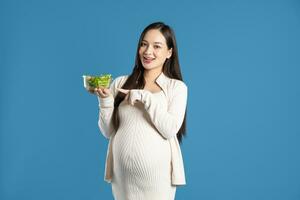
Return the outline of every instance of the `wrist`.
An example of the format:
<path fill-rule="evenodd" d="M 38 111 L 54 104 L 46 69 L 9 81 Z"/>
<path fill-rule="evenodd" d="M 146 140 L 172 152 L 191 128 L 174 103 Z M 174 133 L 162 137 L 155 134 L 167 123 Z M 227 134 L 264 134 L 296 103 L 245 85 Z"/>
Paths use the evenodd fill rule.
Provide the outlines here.
<path fill-rule="evenodd" d="M 99 107 L 113 107 L 114 105 L 114 99 L 112 95 L 108 95 L 110 96 L 104 97 L 97 96 L 98 100 Z"/>

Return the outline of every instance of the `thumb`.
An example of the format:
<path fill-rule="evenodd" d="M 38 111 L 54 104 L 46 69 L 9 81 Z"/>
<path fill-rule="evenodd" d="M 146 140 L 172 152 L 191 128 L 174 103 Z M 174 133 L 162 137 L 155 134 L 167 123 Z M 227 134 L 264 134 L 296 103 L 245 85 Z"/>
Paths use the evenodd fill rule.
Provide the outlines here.
<path fill-rule="evenodd" d="M 110 90 L 106 88 L 104 88 L 103 91 L 104 94 L 110 94 Z"/>

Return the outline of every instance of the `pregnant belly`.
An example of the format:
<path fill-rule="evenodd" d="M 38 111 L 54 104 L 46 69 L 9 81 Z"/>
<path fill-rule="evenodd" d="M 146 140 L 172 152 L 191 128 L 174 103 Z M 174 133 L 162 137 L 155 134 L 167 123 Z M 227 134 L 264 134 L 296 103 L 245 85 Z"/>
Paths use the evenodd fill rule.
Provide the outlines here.
<path fill-rule="evenodd" d="M 133 173 L 139 176 L 143 176 L 147 173 L 155 173 L 155 171 L 164 170 L 162 171 L 169 170 L 171 159 L 171 154 L 169 142 L 159 135 L 159 133 L 154 130 L 145 131 L 134 131 L 134 129 L 125 131 L 122 129 L 118 129 L 123 131 L 118 131 L 114 137 L 113 146 L 113 154 L 115 170 L 120 171 L 120 170 L 127 173 Z"/>

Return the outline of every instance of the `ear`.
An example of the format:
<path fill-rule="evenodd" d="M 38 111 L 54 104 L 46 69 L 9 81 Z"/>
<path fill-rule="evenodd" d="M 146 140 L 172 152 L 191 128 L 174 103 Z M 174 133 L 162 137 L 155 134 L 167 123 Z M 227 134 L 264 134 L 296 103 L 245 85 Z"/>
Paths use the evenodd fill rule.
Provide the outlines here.
<path fill-rule="evenodd" d="M 173 49 L 171 47 L 168 51 L 168 55 L 167 58 L 169 59 L 172 55 L 172 53 Z"/>

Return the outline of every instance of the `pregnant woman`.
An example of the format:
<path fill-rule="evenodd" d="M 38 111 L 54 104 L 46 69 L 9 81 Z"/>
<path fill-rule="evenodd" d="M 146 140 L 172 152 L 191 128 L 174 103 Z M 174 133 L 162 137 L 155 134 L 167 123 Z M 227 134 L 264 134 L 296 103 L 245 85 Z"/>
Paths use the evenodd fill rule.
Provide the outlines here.
<path fill-rule="evenodd" d="M 151 24 L 145 28 L 141 34 L 138 44 L 135 65 L 131 74 L 116 77 L 108 89 L 102 88 L 90 91 L 97 95 L 99 102 L 99 127 L 102 134 L 109 140 L 105 170 L 105 180 L 112 184 L 112 190 L 115 200 L 174 200 L 177 186 L 186 184 L 183 161 L 179 143 L 185 134 L 185 121 L 187 102 L 187 85 L 183 82 L 180 69 L 176 42 L 173 30 L 167 25 L 161 22 L 157 22 Z"/>

